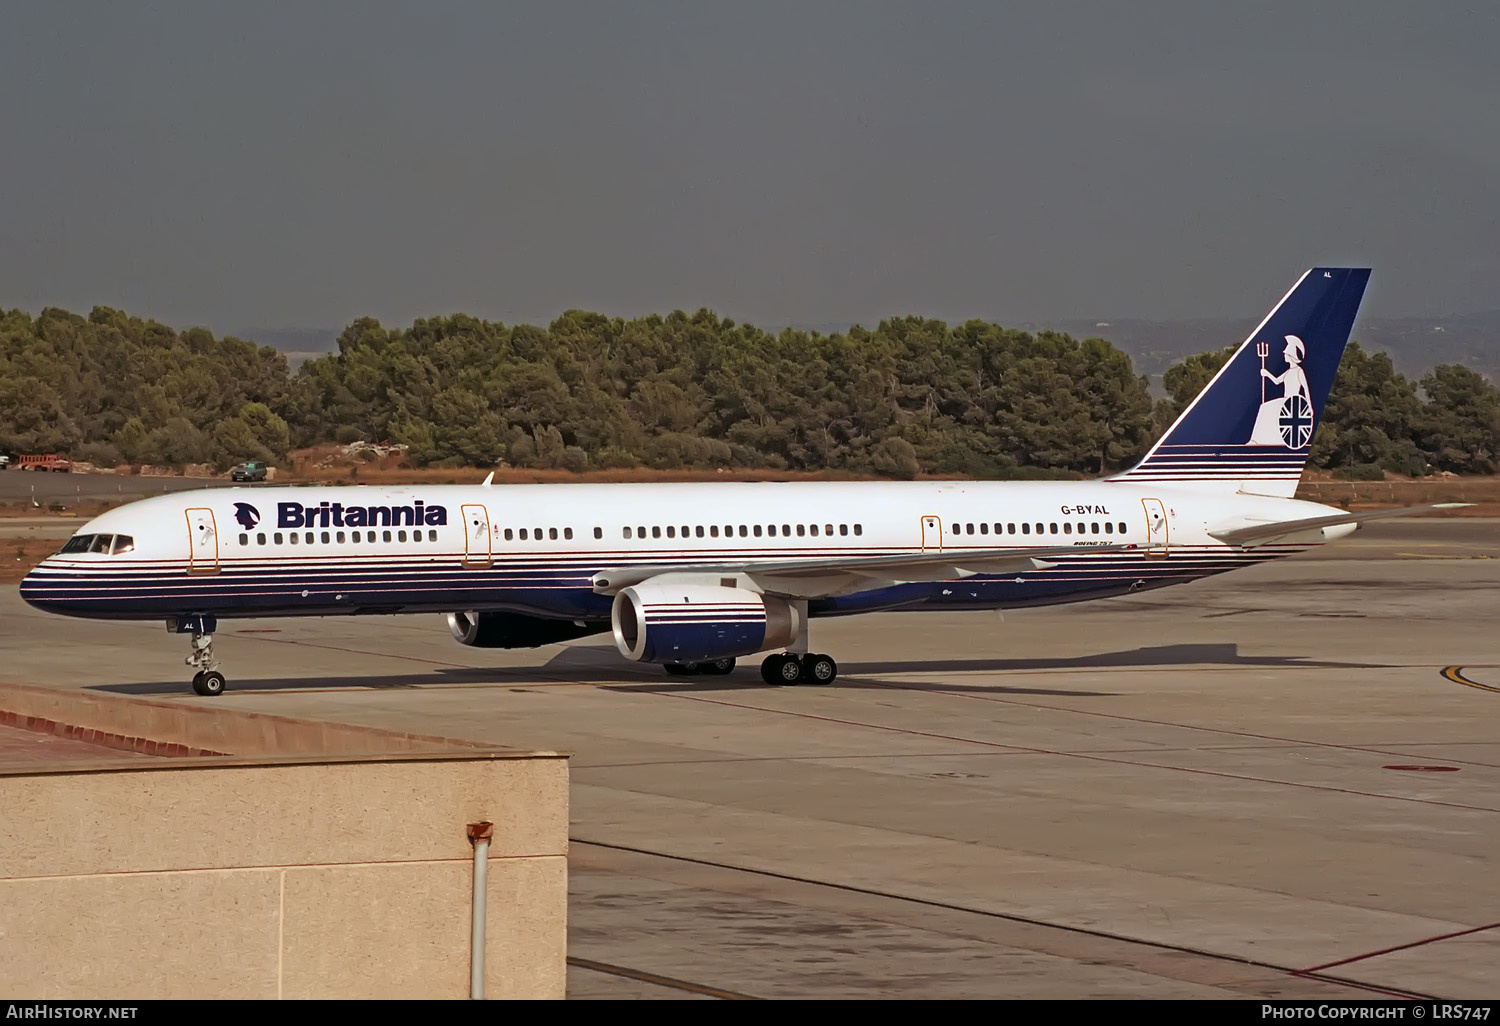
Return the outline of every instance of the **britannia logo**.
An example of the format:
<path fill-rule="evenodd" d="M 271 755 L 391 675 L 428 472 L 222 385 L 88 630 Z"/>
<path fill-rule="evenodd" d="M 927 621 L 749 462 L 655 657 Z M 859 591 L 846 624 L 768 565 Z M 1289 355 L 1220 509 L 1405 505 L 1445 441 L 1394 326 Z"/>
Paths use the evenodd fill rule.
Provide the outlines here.
<path fill-rule="evenodd" d="M 1308 381 L 1301 365 L 1305 355 L 1305 345 L 1296 335 L 1286 335 L 1283 355 L 1288 367 L 1281 375 L 1274 374 L 1264 366 L 1270 350 L 1268 342 L 1257 343 L 1257 354 L 1261 360 L 1261 403 L 1248 445 L 1275 446 L 1299 449 L 1308 445 L 1315 427 Z M 1267 383 L 1283 387 L 1283 397 L 1267 397 Z"/>
<path fill-rule="evenodd" d="M 256 507 L 248 503 L 235 502 L 235 519 L 247 531 L 256 528 L 262 517 Z"/>

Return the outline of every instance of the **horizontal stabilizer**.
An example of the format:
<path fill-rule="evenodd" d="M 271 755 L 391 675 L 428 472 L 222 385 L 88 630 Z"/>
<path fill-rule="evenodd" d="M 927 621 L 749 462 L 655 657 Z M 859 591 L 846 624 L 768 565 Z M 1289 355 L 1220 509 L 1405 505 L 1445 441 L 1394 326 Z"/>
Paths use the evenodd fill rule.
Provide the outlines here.
<path fill-rule="evenodd" d="M 1239 526 L 1208 530 L 1211 536 L 1227 544 L 1245 547 L 1267 544 L 1295 535 L 1341 525 L 1361 523 L 1365 521 L 1412 515 L 1430 511 L 1459 508 L 1471 505 L 1467 503 L 1443 503 L 1436 504 L 1391 508 L 1287 521 L 1255 523 L 1243 523 Z"/>

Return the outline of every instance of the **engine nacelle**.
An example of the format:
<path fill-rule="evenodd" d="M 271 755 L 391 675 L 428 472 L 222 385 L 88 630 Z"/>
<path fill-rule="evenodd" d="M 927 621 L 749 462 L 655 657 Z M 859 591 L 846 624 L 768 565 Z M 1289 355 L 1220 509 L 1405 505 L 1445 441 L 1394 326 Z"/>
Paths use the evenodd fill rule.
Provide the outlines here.
<path fill-rule="evenodd" d="M 784 599 L 770 598 L 747 590 L 721 586 L 649 583 L 622 589 L 613 600 L 611 619 L 616 646 L 626 658 L 646 662 L 704 662 L 756 653 L 766 649 L 788 645 L 798 634 L 801 626 L 797 609 Z"/>
<path fill-rule="evenodd" d="M 600 624 L 581 624 L 573 621 L 550 619 L 503 611 L 465 612 L 446 613 L 448 626 L 455 639 L 466 646 L 509 649 L 533 647 L 570 640 L 602 632 L 605 628 Z"/>

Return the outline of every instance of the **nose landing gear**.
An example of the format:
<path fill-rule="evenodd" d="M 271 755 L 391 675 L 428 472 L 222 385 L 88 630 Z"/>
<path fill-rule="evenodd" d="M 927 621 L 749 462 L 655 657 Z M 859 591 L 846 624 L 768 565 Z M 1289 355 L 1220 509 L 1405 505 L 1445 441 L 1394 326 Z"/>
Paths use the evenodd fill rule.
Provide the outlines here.
<path fill-rule="evenodd" d="M 227 684 L 225 676 L 217 669 L 218 663 L 213 652 L 213 632 L 216 628 L 216 619 L 210 616 L 192 616 L 167 620 L 168 630 L 177 633 L 188 633 L 192 634 L 190 654 L 185 658 L 186 665 L 196 668 L 192 681 L 193 692 L 203 696 L 212 697 L 222 694 Z"/>

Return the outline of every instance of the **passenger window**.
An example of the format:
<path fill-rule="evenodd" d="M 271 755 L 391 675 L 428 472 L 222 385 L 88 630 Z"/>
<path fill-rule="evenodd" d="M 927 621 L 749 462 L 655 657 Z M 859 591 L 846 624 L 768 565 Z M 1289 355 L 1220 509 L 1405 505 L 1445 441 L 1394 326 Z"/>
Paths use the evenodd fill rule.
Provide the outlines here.
<path fill-rule="evenodd" d="M 113 554 L 120 554 L 132 551 L 134 547 L 133 537 L 129 536 L 116 535 L 112 551 Z"/>
<path fill-rule="evenodd" d="M 739 527 L 738 533 L 740 537 L 747 537 L 747 526 L 742 524 Z M 757 528 L 756 535 L 760 534 Z"/>
<path fill-rule="evenodd" d="M 296 532 L 289 532 L 288 539 L 289 543 L 295 545 L 300 543 L 300 535 Z"/>
<path fill-rule="evenodd" d="M 810 534 L 815 537 L 819 535 L 819 529 L 818 525 L 814 524 L 809 527 Z"/>
<path fill-rule="evenodd" d="M 796 527 L 796 532 L 797 536 L 802 537 L 806 535 L 806 530 L 805 525 L 799 523 Z"/>
<path fill-rule="evenodd" d="M 267 536 L 263 533 L 257 533 L 257 545 L 265 545 L 267 542 Z"/>
<path fill-rule="evenodd" d="M 862 535 L 862 525 L 857 523 L 854 526 L 854 534 L 858 536 Z"/>
<path fill-rule="evenodd" d="M 623 528 L 623 535 L 624 539 L 628 540 L 632 539 L 632 531 L 631 527 L 627 526 Z"/>
<path fill-rule="evenodd" d="M 1064 534 L 1072 534 L 1072 524 L 1065 522 L 1062 526 Z"/>
<path fill-rule="evenodd" d="M 421 543 L 423 539 L 421 530 L 412 531 L 412 541 L 415 543 Z"/>
<path fill-rule="evenodd" d="M 345 542 L 345 532 L 341 531 L 336 532 L 336 541 L 341 544 Z M 386 532 L 387 541 L 389 539 L 389 532 Z"/>
<path fill-rule="evenodd" d="M 675 537 L 675 527 L 670 525 L 666 529 L 667 538 L 671 538 Z"/>
<path fill-rule="evenodd" d="M 980 535 L 987 535 L 989 532 L 989 524 L 983 522 L 979 525 Z"/>
<path fill-rule="evenodd" d="M 603 531 L 601 527 L 595 527 L 593 533 L 594 538 L 597 540 L 602 539 L 603 535 Z"/>
<path fill-rule="evenodd" d="M 719 537 L 719 529 L 718 525 L 710 525 L 710 536 L 714 538 Z"/>
<path fill-rule="evenodd" d="M 1106 522 L 1104 525 L 1104 534 L 1112 534 L 1114 530 L 1114 524 L 1111 522 Z"/>
<path fill-rule="evenodd" d="M 705 536 L 705 530 L 703 526 L 700 525 L 695 528 L 695 536 L 701 538 Z"/>
<path fill-rule="evenodd" d="M 503 536 L 504 540 L 509 541 L 513 540 L 513 530 L 508 528 L 504 529 Z M 629 530 L 627 527 L 627 537 Z"/>
<path fill-rule="evenodd" d="M 564 528 L 564 540 L 571 540 L 573 536 L 573 532 L 571 528 Z"/>
<path fill-rule="evenodd" d="M 407 533 L 403 530 L 397 531 L 397 540 L 400 542 L 407 542 Z"/>
<path fill-rule="evenodd" d="M 326 544 L 330 543 L 331 537 L 330 532 L 326 531 L 322 531 L 320 534 L 321 543 Z"/>
<path fill-rule="evenodd" d="M 767 535 L 774 537 L 776 534 L 776 529 L 775 525 L 767 525 Z"/>
<path fill-rule="evenodd" d="M 284 543 L 283 533 L 279 532 L 275 532 L 273 535 L 274 544 L 280 545 Z"/>
<path fill-rule="evenodd" d="M 1049 525 L 1051 534 L 1057 534 L 1059 530 L 1058 524 L 1054 522 Z"/>
<path fill-rule="evenodd" d="M 661 530 L 660 526 L 653 526 L 651 530 L 653 538 L 661 538 Z"/>
<path fill-rule="evenodd" d="M 971 535 L 975 534 L 975 527 L 973 523 L 966 523 L 966 534 Z"/>
<path fill-rule="evenodd" d="M 1044 532 L 1045 525 L 1041 523 L 1036 523 L 1036 534 L 1043 534 Z M 1055 530 L 1055 524 L 1054 526 L 1054 532 Z"/>
<path fill-rule="evenodd" d="M 1090 533 L 1098 535 L 1100 532 L 1100 526 L 1098 522 L 1094 522 L 1090 524 L 1091 529 Z"/>
<path fill-rule="evenodd" d="M 429 541 L 433 542 L 437 541 L 438 534 L 435 529 L 431 529 L 428 533 Z"/>
<path fill-rule="evenodd" d="M 1121 535 L 1127 533 L 1127 526 L 1126 522 L 1118 522 L 1118 530 Z"/>
<path fill-rule="evenodd" d="M 523 528 L 519 530 L 519 539 L 523 541 L 528 540 L 528 529 Z"/>
<path fill-rule="evenodd" d="M 790 535 L 790 525 L 784 524 L 782 526 L 782 536 L 786 537 Z"/>
<path fill-rule="evenodd" d="M 753 526 L 753 532 L 755 537 L 761 537 L 763 532 L 761 525 L 757 524 Z"/>
<path fill-rule="evenodd" d="M 1080 521 L 1077 526 L 1078 533 L 1082 534 L 1086 533 L 1086 524 Z"/>
<path fill-rule="evenodd" d="M 548 530 L 548 536 L 550 540 L 557 540 L 558 536 L 558 531 L 555 527 Z"/>
<path fill-rule="evenodd" d="M 847 536 L 849 532 L 847 524 L 839 524 L 839 532 L 840 536 Z"/>
<path fill-rule="evenodd" d="M 825 535 L 831 537 L 834 533 L 834 528 L 832 524 L 824 524 L 824 531 Z"/>
<path fill-rule="evenodd" d="M 1021 528 L 1021 534 L 1031 534 L 1031 525 L 1028 523 L 1022 523 Z"/>
<path fill-rule="evenodd" d="M 239 543 L 243 546 L 248 545 L 249 537 L 247 533 L 241 533 L 239 536 Z"/>
<path fill-rule="evenodd" d="M 543 538 L 543 530 L 539 527 L 533 529 L 533 539 L 540 542 Z"/>
<path fill-rule="evenodd" d="M 1007 523 L 1006 527 L 1007 529 L 1007 533 L 1013 535 L 1016 533 L 1016 526 L 1014 522 L 1010 523 Z M 998 525 L 997 526 L 997 534 L 998 532 Z"/>

